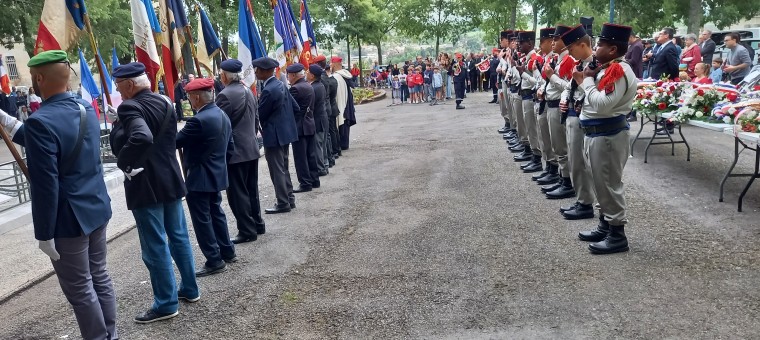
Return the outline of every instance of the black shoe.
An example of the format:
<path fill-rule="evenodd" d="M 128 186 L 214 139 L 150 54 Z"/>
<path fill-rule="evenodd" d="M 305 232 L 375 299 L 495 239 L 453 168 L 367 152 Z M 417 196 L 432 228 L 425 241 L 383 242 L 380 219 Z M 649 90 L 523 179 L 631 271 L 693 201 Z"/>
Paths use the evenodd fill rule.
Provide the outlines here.
<path fill-rule="evenodd" d="M 461 105 L 457 105 L 456 108 L 458 110 L 466 109 L 465 108 L 465 106 Z"/>
<path fill-rule="evenodd" d="M 569 210 L 562 213 L 565 219 L 571 220 L 586 219 L 594 217 L 594 213 L 593 206 L 590 204 L 586 205 L 582 204 L 578 204 L 574 209 Z"/>
<path fill-rule="evenodd" d="M 558 183 L 561 178 L 558 173 L 549 173 L 548 175 L 538 179 L 536 182 L 540 185 L 547 185 L 551 184 Z"/>
<path fill-rule="evenodd" d="M 226 271 L 226 263 L 222 261 L 222 264 L 218 266 L 214 267 L 210 267 L 204 266 L 201 270 L 197 270 L 195 274 L 197 278 L 199 277 L 203 277 L 219 273 Z"/>
<path fill-rule="evenodd" d="M 532 150 L 528 147 L 524 146 L 524 150 L 520 153 L 516 155 L 513 157 L 514 161 L 518 162 L 522 162 L 532 160 L 533 156 Z"/>
<path fill-rule="evenodd" d="M 240 244 L 245 243 L 252 242 L 257 240 L 257 236 L 254 235 L 253 237 L 246 237 L 239 235 L 238 235 L 234 237 L 236 238 L 231 239 L 231 242 L 234 244 Z"/>
<path fill-rule="evenodd" d="M 151 309 L 135 317 L 134 320 L 137 323 L 142 324 L 146 324 L 158 321 L 165 320 L 172 318 L 178 315 L 178 311 L 171 313 L 159 313 Z"/>
<path fill-rule="evenodd" d="M 561 186 L 562 186 L 562 182 L 563 180 L 561 177 L 560 180 L 558 182 L 551 184 L 543 186 L 541 188 L 542 193 L 546 194 L 547 193 L 555 190 Z"/>
<path fill-rule="evenodd" d="M 533 181 L 537 181 L 542 178 L 549 175 L 549 167 L 547 166 L 544 170 L 544 171 L 538 174 L 535 174 L 531 176 L 531 180 Z M 545 182 L 544 184 L 546 184 Z"/>
<path fill-rule="evenodd" d="M 629 122 L 634 122 L 638 120 L 638 118 L 634 115 L 632 115 L 627 118 L 628 123 Z"/>
<path fill-rule="evenodd" d="M 534 155 L 533 158 L 533 164 L 527 166 L 527 167 L 523 168 L 523 172 L 527 173 L 538 172 L 543 170 L 543 167 L 541 161 L 541 156 L 539 155 Z"/>
<path fill-rule="evenodd" d="M 191 298 L 178 291 L 178 299 L 189 303 L 194 303 L 200 300 L 200 295 L 196 296 L 198 297 Z"/>
<path fill-rule="evenodd" d="M 319 176 L 322 177 L 327 176 L 329 173 L 329 171 L 325 171 L 323 172 L 319 172 Z"/>
<path fill-rule="evenodd" d="M 581 241 L 592 242 L 599 242 L 605 239 L 607 235 L 610 231 L 610 227 L 609 223 L 605 220 L 603 214 L 599 218 L 599 222 L 597 226 L 597 229 L 589 231 L 583 231 L 579 232 L 578 236 Z"/>
<path fill-rule="evenodd" d="M 490 103 L 488 104 L 497 103 L 497 101 L 495 98 L 487 103 Z"/>
<path fill-rule="evenodd" d="M 498 133 L 501 134 L 507 133 L 509 130 L 509 129 L 506 125 L 502 127 L 503 128 L 498 129 Z"/>
<path fill-rule="evenodd" d="M 312 187 L 306 187 L 298 185 L 300 186 L 292 191 L 294 192 L 292 193 L 299 193 L 308 192 L 312 191 Z"/>
<path fill-rule="evenodd" d="M 317 183 L 313 183 L 312 186 L 313 189 L 316 189 L 321 187 L 321 183 L 319 182 L 315 182 Z"/>
<path fill-rule="evenodd" d="M 264 235 L 266 232 L 265 226 L 261 226 L 260 228 L 256 228 L 256 231 L 257 235 Z M 290 207 L 294 209 L 295 207 L 295 205 L 294 204 Z"/>
<path fill-rule="evenodd" d="M 593 254 L 610 254 L 629 251 L 629 248 L 626 236 L 624 230 L 624 226 L 615 226 L 609 225 L 609 232 L 604 239 L 596 243 L 588 244 L 589 251 Z"/>
<path fill-rule="evenodd" d="M 294 205 L 291 205 L 287 207 L 278 207 L 276 206 L 272 208 L 269 208 L 265 209 L 265 214 L 271 214 L 286 213 L 291 211 L 291 209 L 295 208 Z"/>
<path fill-rule="evenodd" d="M 223 259 L 224 262 L 229 264 L 232 263 L 237 263 L 238 261 L 238 259 L 235 255 L 234 257 L 225 259 Z"/>
<path fill-rule="evenodd" d="M 559 210 L 560 213 L 565 213 L 563 212 L 568 211 L 573 209 L 581 202 L 576 201 L 576 202 L 570 205 L 565 206 L 561 206 Z"/>
<path fill-rule="evenodd" d="M 532 159 L 525 163 L 524 163 L 519 166 L 521 170 L 523 170 L 527 167 L 532 165 L 533 163 L 533 159 L 531 158 Z"/>
<path fill-rule="evenodd" d="M 508 149 L 512 152 L 517 153 L 521 153 L 525 151 L 525 146 L 521 143 L 516 144 L 518 145 L 508 147 Z"/>
<path fill-rule="evenodd" d="M 296 209 L 296 205 L 293 201 L 293 203 L 289 203 L 290 210 L 291 209 Z"/>
<path fill-rule="evenodd" d="M 563 178 L 562 181 L 563 185 L 559 187 L 552 191 L 546 192 L 547 199 L 560 199 L 571 198 L 576 196 L 576 192 L 575 192 L 571 182 L 570 178 Z M 569 210 L 575 209 L 572 206 Z"/>

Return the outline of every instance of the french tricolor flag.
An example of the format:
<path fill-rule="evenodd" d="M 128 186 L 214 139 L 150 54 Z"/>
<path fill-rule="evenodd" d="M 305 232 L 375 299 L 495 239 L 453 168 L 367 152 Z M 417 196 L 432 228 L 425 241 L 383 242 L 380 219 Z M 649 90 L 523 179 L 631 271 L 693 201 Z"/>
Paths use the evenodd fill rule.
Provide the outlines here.
<path fill-rule="evenodd" d="M 300 13 L 301 14 L 300 33 L 303 40 L 303 48 L 300 59 L 303 64 L 308 67 L 311 62 L 312 58 L 316 57 L 317 53 L 317 46 L 310 13 L 307 5 L 306 0 L 301 0 Z"/>
<path fill-rule="evenodd" d="M 252 64 L 253 60 L 267 55 L 266 50 L 260 36 L 258 28 L 252 14 L 252 8 L 249 0 L 240 0 L 239 11 L 238 53 L 238 60 L 243 64 L 242 71 L 242 82 L 249 87 L 254 86 L 256 81 Z"/>
<path fill-rule="evenodd" d="M 159 56 L 157 50 L 152 28 L 158 26 L 158 20 L 150 0 L 130 0 L 132 16 L 132 21 L 133 35 L 135 43 L 135 49 L 137 61 L 145 65 L 146 72 L 151 82 L 153 91 L 157 91 L 157 77 L 161 66 Z"/>
<path fill-rule="evenodd" d="M 97 101 L 96 100 L 100 95 L 97 84 L 94 79 L 84 56 L 81 50 L 79 50 L 80 66 L 80 72 L 82 95 L 82 99 L 92 104 L 99 118 L 100 114 Z"/>
<path fill-rule="evenodd" d="M 86 8 L 83 0 L 45 0 L 39 26 L 34 52 L 35 55 L 40 52 L 50 50 L 67 50 L 76 43 L 79 35 L 84 28 L 84 16 L 86 13 Z"/>

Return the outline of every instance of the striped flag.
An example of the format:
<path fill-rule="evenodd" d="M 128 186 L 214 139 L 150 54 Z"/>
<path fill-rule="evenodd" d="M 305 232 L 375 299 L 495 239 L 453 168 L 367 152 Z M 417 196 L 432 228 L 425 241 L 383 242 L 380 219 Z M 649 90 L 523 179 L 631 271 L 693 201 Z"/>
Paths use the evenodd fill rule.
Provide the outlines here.
<path fill-rule="evenodd" d="M 306 0 L 301 0 L 300 13 L 301 20 L 300 23 L 300 35 L 303 39 L 303 47 L 300 58 L 302 63 L 307 67 L 311 62 L 312 56 L 316 56 L 317 52 L 315 35 L 313 30 L 312 21 Z"/>
<path fill-rule="evenodd" d="M 146 68 L 146 73 L 150 79 L 153 92 L 157 91 L 157 79 L 161 66 L 153 34 L 153 27 L 158 24 L 152 5 L 151 0 L 130 0 L 132 16 L 132 25 L 137 61 L 143 63 Z"/>
<path fill-rule="evenodd" d="M 108 69 L 105 64 L 102 57 L 98 51 L 99 58 L 101 67 L 104 74 L 104 78 L 106 82 L 107 88 L 103 88 L 101 85 L 101 91 L 105 98 L 105 93 L 109 93 L 111 99 L 111 103 L 113 107 L 118 107 L 122 100 L 120 93 L 116 91 L 116 87 L 115 83 L 113 79 L 110 75 Z M 115 57 L 115 48 L 114 48 L 112 57 Z M 104 104 L 106 101 L 104 98 L 103 100 Z M 116 60 L 116 64 L 118 64 L 118 60 Z"/>
<path fill-rule="evenodd" d="M 272 0 L 274 16 L 274 40 L 276 45 L 275 54 L 275 59 L 278 61 L 281 68 L 298 62 L 299 44 L 298 39 L 294 33 L 296 33 L 292 27 L 292 14 L 288 12 L 287 0 Z"/>
<path fill-rule="evenodd" d="M 0 55 L 0 91 L 5 92 L 3 93 L 10 94 L 11 92 L 10 79 L 8 74 L 3 64 L 2 59 L 2 55 Z"/>
<path fill-rule="evenodd" d="M 209 74 L 212 78 L 214 73 L 211 67 L 212 63 L 211 61 L 221 50 L 221 44 L 206 13 L 202 8 L 198 7 L 199 20 L 197 36 L 198 36 L 196 56 L 200 65 L 206 69 Z"/>
<path fill-rule="evenodd" d="M 100 92 L 98 88 L 97 84 L 93 77 L 89 67 L 83 54 L 81 50 L 79 50 L 80 66 L 80 76 L 82 95 L 82 99 L 92 104 L 96 111 L 96 112 L 100 118 L 98 104 L 96 98 L 100 96 Z"/>
<path fill-rule="evenodd" d="M 245 85 L 250 87 L 255 84 L 255 77 L 252 65 L 253 60 L 261 57 L 266 56 L 266 50 L 262 41 L 260 35 L 257 25 L 253 16 L 249 0 L 240 0 L 239 11 L 238 49 L 238 60 L 243 64 L 242 73 L 242 81 Z"/>
<path fill-rule="evenodd" d="M 174 89 L 175 85 L 179 80 L 178 70 L 184 69 L 184 63 L 181 50 L 181 45 L 179 36 L 182 33 L 177 31 L 175 22 L 175 18 L 170 5 L 170 0 L 159 0 L 159 18 L 162 29 L 160 41 L 161 43 L 161 56 L 163 69 L 165 92 L 174 101 Z"/>
<path fill-rule="evenodd" d="M 45 0 L 41 16 L 35 45 L 34 54 L 44 51 L 51 50 L 69 50 L 76 42 L 85 25 L 84 16 L 86 12 L 86 8 L 83 0 Z"/>

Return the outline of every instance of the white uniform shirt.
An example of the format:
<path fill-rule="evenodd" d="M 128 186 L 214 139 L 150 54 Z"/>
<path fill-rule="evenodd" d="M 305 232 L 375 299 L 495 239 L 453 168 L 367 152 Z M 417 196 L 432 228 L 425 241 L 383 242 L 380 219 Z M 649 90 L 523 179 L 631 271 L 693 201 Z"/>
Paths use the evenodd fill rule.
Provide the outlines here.
<path fill-rule="evenodd" d="M 583 82 L 579 87 L 583 89 L 586 95 L 582 112 L 580 116 L 581 120 L 606 118 L 610 118 L 630 114 L 637 89 L 637 80 L 636 76 L 628 63 L 624 62 L 619 62 L 625 72 L 625 76 L 617 80 L 614 84 L 614 89 L 610 94 L 606 93 L 604 89 L 598 91 L 597 86 L 607 69 L 602 70 L 597 74 L 596 79 L 591 77 L 586 77 Z"/>

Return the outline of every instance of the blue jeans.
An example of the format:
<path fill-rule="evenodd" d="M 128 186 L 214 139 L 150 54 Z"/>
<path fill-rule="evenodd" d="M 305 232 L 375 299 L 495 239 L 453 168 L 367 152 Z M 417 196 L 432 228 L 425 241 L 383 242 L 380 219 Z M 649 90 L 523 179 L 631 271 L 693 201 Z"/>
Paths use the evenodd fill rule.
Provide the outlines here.
<path fill-rule="evenodd" d="M 180 199 L 169 203 L 160 203 L 145 207 L 132 210 L 137 226 L 141 246 L 142 258 L 150 274 L 151 284 L 154 296 L 153 310 L 159 313 L 175 313 L 178 309 L 178 292 L 172 262 L 173 258 L 181 277 L 179 288 L 183 295 L 192 298 L 198 297 L 200 294 L 195 275 L 194 260 L 191 247 L 183 207 Z"/>

